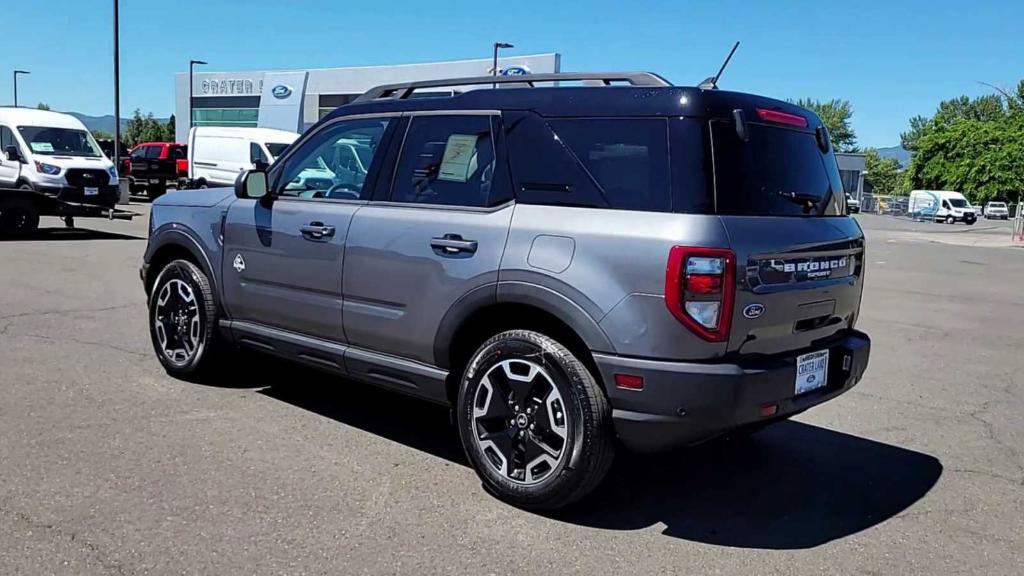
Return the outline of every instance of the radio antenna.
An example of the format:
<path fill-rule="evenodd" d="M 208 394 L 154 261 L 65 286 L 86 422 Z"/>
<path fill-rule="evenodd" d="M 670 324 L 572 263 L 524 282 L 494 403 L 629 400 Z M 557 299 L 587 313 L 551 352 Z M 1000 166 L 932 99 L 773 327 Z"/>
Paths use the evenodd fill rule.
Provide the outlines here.
<path fill-rule="evenodd" d="M 705 79 L 698 87 L 702 89 L 718 89 L 717 83 L 730 61 L 740 44 L 740 42 L 736 41 L 720 68 L 715 76 Z"/>

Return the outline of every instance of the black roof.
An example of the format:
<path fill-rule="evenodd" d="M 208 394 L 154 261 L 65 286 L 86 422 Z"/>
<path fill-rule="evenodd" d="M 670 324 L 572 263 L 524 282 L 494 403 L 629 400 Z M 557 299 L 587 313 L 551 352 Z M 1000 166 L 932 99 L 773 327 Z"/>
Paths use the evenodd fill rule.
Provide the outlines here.
<path fill-rule="evenodd" d="M 352 103 L 340 107 L 325 117 L 324 122 L 347 115 L 395 112 L 481 110 L 531 110 L 543 116 L 566 117 L 611 116 L 675 116 L 730 117 L 735 109 L 742 109 L 752 120 L 757 118 L 756 108 L 768 108 L 807 117 L 811 129 L 821 125 L 820 120 L 810 111 L 787 102 L 750 94 L 695 87 L 672 86 L 655 74 L 643 73 L 575 74 L 550 74 L 519 77 L 478 77 L 388 85 L 372 89 Z M 588 82 L 601 85 L 547 86 L 530 87 L 529 82 L 550 82 L 556 80 L 578 80 L 582 78 L 629 78 L 627 82 Z M 458 88 L 473 85 L 487 85 L 482 88 L 452 93 Z M 491 82 L 499 83 L 498 89 L 490 89 Z M 425 90 L 417 94 L 412 93 L 417 89 Z M 448 86 L 448 91 L 437 91 Z"/>

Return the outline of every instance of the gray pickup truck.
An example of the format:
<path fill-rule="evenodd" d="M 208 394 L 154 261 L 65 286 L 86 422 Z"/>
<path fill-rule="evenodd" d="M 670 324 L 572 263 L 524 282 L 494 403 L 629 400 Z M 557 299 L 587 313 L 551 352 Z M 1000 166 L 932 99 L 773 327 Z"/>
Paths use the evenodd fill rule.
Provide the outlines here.
<path fill-rule="evenodd" d="M 857 385 L 868 363 L 870 339 L 855 329 L 861 301 L 865 244 L 859 224 L 847 216 L 844 192 L 826 128 L 812 112 L 782 101 L 712 89 L 673 86 L 653 73 L 535 75 L 528 78 L 464 78 L 377 87 L 325 117 L 294 143 L 268 172 L 253 170 L 240 176 L 234 188 L 181 191 L 154 201 L 142 277 L 149 300 L 149 321 L 155 353 L 170 375 L 191 379 L 218 362 L 227 346 L 249 347 L 337 374 L 340 386 L 362 381 L 452 407 L 468 459 L 492 494 L 523 508 L 553 509 L 580 499 L 601 482 L 618 447 L 650 452 L 689 445 L 726 433 L 755 430 L 831 399 Z M 359 151 L 359 174 L 336 152 L 340 142 Z"/>

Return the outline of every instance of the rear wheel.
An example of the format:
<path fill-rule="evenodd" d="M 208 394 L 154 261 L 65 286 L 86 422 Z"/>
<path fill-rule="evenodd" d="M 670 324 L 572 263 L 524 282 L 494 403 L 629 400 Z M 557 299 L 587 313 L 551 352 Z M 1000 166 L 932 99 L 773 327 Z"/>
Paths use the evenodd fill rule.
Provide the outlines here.
<path fill-rule="evenodd" d="M 219 350 L 216 334 L 218 315 L 209 280 L 200 268 L 186 260 L 173 260 L 161 270 L 153 286 L 149 300 L 149 312 L 151 339 L 159 361 L 170 375 L 185 379 L 197 378 L 216 364 Z"/>
<path fill-rule="evenodd" d="M 458 402 L 458 419 L 460 438 L 469 459 L 487 489 L 503 500 L 526 509 L 553 509 L 565 506 L 585 496 L 599 484 L 611 465 L 615 447 L 610 406 L 602 390 L 584 364 L 566 348 L 555 340 L 534 331 L 515 330 L 498 334 L 483 344 L 471 359 L 462 380 Z"/>

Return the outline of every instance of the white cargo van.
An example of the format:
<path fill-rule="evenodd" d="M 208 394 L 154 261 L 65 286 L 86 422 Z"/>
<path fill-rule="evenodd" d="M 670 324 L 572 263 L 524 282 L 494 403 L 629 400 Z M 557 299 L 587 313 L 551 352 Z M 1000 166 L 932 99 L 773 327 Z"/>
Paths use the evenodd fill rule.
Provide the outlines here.
<path fill-rule="evenodd" d="M 962 193 L 953 191 L 915 190 L 910 193 L 907 212 L 912 218 L 952 224 L 956 222 L 963 222 L 972 226 L 977 220 L 977 213 Z"/>
<path fill-rule="evenodd" d="M 201 188 L 220 186 L 232 186 L 240 173 L 255 167 L 257 163 L 270 164 L 293 142 L 299 137 L 298 133 L 281 130 L 261 128 L 203 127 L 193 127 L 190 131 L 188 144 L 189 158 L 189 179 L 192 187 Z"/>
<path fill-rule="evenodd" d="M 50 111 L 24 108 L 0 107 L 0 188 L 17 188 L 39 192 L 67 201 L 113 206 L 119 197 L 118 178 L 114 165 L 103 153 L 92 135 L 78 119 L 70 115 Z"/>

